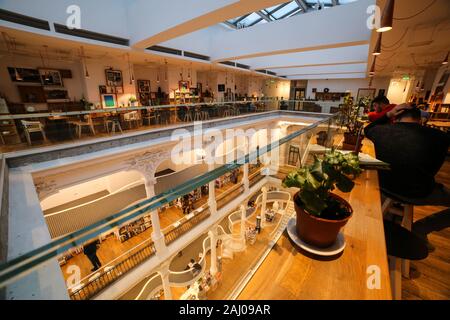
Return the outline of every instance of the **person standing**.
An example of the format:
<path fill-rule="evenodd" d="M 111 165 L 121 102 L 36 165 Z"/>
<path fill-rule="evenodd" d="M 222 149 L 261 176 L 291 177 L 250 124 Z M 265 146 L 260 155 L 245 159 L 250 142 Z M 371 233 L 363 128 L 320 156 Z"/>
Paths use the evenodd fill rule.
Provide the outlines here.
<path fill-rule="evenodd" d="M 96 240 L 91 242 L 84 245 L 83 252 L 88 258 L 92 264 L 93 265 L 93 269 L 91 269 L 91 271 L 95 271 L 99 269 L 101 267 L 101 263 L 99 259 L 96 254 L 98 247 L 99 249 L 100 244 L 99 240 Z"/>

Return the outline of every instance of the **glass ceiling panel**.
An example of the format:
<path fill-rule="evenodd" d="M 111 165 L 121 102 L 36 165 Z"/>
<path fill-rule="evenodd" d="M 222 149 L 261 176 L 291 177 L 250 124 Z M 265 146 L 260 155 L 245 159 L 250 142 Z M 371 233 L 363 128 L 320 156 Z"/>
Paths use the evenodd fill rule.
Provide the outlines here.
<path fill-rule="evenodd" d="M 278 19 L 291 11 L 297 8 L 298 10 L 298 6 L 295 1 L 291 1 L 290 3 L 274 13 L 271 15 L 274 17 L 277 19 Z"/>
<path fill-rule="evenodd" d="M 261 18 L 259 15 L 254 12 L 247 17 L 239 22 L 238 24 L 241 25 L 247 26 L 253 23 Z"/>
<path fill-rule="evenodd" d="M 269 18 L 276 20 L 281 19 L 288 18 L 300 13 L 302 10 L 299 6 L 296 1 L 289 1 L 264 9 L 262 9 L 261 12 L 269 16 Z M 253 13 L 245 15 L 228 20 L 228 22 L 233 24 L 238 27 L 247 27 L 259 24 L 268 22 L 259 15 L 254 12 Z M 304 1 L 308 7 L 308 11 L 316 8 L 319 1 L 323 5 L 325 9 L 333 6 L 333 0 L 304 0 Z M 339 0 L 338 4 L 342 5 L 358 1 L 356 0 Z"/>

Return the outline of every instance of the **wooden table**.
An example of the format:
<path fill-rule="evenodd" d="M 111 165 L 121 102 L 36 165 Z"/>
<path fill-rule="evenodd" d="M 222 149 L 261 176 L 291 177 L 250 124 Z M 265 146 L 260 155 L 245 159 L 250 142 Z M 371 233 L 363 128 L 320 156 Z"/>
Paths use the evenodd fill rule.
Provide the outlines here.
<path fill-rule="evenodd" d="M 450 121 L 429 121 L 428 123 L 427 121 L 427 126 L 442 128 L 448 130 L 449 127 L 450 129 Z"/>
<path fill-rule="evenodd" d="M 332 260 L 322 259 L 300 252 L 298 247 L 293 244 L 285 231 L 281 237 L 240 295 L 237 299 L 302 299 L 392 299 L 387 256 L 384 234 L 380 195 L 377 172 L 370 170 L 362 173 L 356 180 L 356 185 L 350 194 L 337 193 L 344 197 L 353 206 L 354 214 L 344 229 L 346 247 L 341 256 Z M 371 265 L 380 270 L 380 289 L 368 289 L 367 282 L 369 274 L 367 272 Z M 365 138 L 363 152 L 374 156 L 373 144 Z"/>

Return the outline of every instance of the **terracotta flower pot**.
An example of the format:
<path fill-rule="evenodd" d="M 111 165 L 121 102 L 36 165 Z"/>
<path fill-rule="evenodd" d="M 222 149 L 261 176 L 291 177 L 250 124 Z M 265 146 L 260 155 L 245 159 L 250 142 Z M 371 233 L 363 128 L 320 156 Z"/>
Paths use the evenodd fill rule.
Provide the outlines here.
<path fill-rule="evenodd" d="M 340 197 L 330 192 L 330 197 L 333 197 L 346 207 L 350 213 L 349 217 L 339 220 L 330 220 L 317 217 L 310 214 L 297 204 L 297 200 L 301 202 L 298 198 L 298 194 L 295 195 L 294 200 L 295 208 L 297 215 L 297 222 L 296 226 L 297 234 L 302 241 L 320 248 L 325 248 L 334 244 L 341 228 L 346 225 L 346 224 L 353 214 L 352 208 L 348 202 Z"/>

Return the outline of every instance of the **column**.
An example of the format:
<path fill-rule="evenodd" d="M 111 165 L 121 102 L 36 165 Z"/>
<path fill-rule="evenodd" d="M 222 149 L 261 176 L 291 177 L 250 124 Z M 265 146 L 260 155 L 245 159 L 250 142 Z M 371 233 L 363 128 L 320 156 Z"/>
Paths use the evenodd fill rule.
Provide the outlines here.
<path fill-rule="evenodd" d="M 168 265 L 164 265 L 160 271 L 160 274 L 162 278 L 162 282 L 164 293 L 165 300 L 173 300 L 172 295 L 169 278 L 169 274 L 170 274 L 169 270 Z"/>
<path fill-rule="evenodd" d="M 215 215 L 217 212 L 217 205 L 215 193 L 215 180 L 213 180 L 209 182 L 208 192 L 209 190 L 208 199 L 208 203 L 210 210 L 211 215 Z M 214 163 L 213 165 L 212 163 L 208 165 L 208 170 L 211 171 L 214 169 Z"/>
<path fill-rule="evenodd" d="M 164 235 L 161 230 L 159 217 L 158 210 L 151 211 L 152 230 L 152 234 L 151 236 L 154 243 L 157 255 L 160 255 L 168 251 L 166 245 Z M 147 200 L 155 196 L 154 186 L 156 183 L 156 179 L 148 174 L 144 175 L 145 181 L 145 185 Z"/>
<path fill-rule="evenodd" d="M 243 181 L 245 193 L 249 191 L 249 163 L 244 163 L 243 168 Z M 249 146 L 247 142 L 248 141 L 245 141 L 244 152 L 244 156 L 246 156 L 249 152 Z"/>
<path fill-rule="evenodd" d="M 267 189 L 268 188 L 264 187 L 261 189 L 262 193 L 261 211 L 260 216 L 261 214 L 261 230 L 264 226 L 265 216 L 266 209 L 267 197 Z"/>
<path fill-rule="evenodd" d="M 218 271 L 217 266 L 217 247 L 216 249 L 217 243 L 217 227 L 215 226 L 214 225 L 213 229 L 208 232 L 209 238 L 210 236 L 211 250 L 211 259 L 210 272 L 212 276 L 216 275 Z"/>

